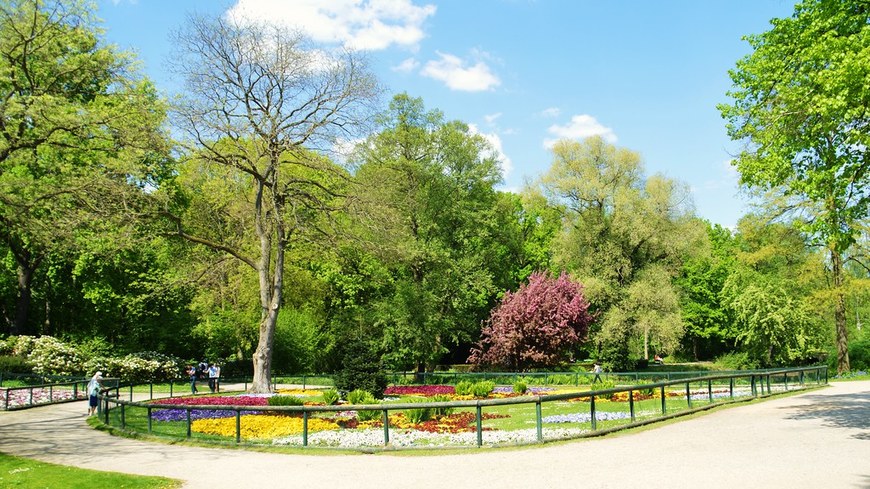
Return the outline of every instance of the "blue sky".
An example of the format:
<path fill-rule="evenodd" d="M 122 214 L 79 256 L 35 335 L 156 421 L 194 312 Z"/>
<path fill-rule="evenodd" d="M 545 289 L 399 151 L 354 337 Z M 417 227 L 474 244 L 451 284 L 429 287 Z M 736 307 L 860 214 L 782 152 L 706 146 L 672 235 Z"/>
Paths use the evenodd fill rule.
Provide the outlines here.
<path fill-rule="evenodd" d="M 546 172 L 551 163 L 548 143 L 562 137 L 578 139 L 595 134 L 642 154 L 648 176 L 657 172 L 689 184 L 699 216 L 731 228 L 748 209 L 738 192 L 737 175 L 727 163 L 740 146 L 729 139 L 715 104 L 727 101 L 728 71 L 750 49 L 740 36 L 768 31 L 770 18 L 791 16 L 793 2 L 782 0 L 332 0 L 98 0 L 98 10 L 109 42 L 138 53 L 145 72 L 167 93 L 178 86 L 163 67 L 171 48 L 167 34 L 182 25 L 188 12 L 215 13 L 235 12 L 253 18 L 292 25 L 322 43 L 366 50 L 374 70 L 390 94 L 404 92 L 423 99 L 428 109 L 441 109 L 448 118 L 468 122 L 500 151 L 505 175 L 504 189 L 516 190 Z"/>

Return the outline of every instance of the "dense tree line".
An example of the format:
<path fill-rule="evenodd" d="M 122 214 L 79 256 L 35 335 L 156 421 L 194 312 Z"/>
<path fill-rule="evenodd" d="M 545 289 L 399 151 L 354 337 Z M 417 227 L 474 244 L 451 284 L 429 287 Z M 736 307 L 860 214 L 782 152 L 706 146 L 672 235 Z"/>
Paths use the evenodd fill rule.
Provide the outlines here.
<path fill-rule="evenodd" d="M 81 345 L 98 343 L 121 353 L 152 350 L 191 359 L 252 360 L 256 390 L 266 390 L 270 372 L 339 371 L 347 357 L 372 359 L 383 369 L 424 370 L 471 359 L 481 367 L 550 368 L 575 359 L 598 359 L 615 369 L 627 369 L 656 354 L 689 361 L 728 357 L 735 365 L 749 367 L 815 362 L 829 354 L 848 370 L 848 344 L 867 344 L 870 303 L 868 209 L 867 92 L 848 80 L 866 80 L 868 66 L 848 57 L 870 51 L 869 11 L 858 2 L 805 2 L 767 34 L 749 39 L 755 51 L 734 69 L 734 105 L 721 107 L 732 136 L 748 143 L 736 162 L 746 186 L 759 192 L 759 208 L 730 230 L 697 217 L 687 186 L 674 178 L 646 174 L 640 153 L 596 139 L 559 141 L 553 148 L 550 170 L 518 193 L 500 191 L 499 157 L 482 136 L 408 94 L 394 95 L 385 109 L 378 109 L 381 89 L 358 54 L 342 52 L 329 61 L 312 54 L 306 40 L 285 31 L 196 17 L 177 34 L 177 70 L 188 82 L 187 96 L 170 105 L 134 67 L 133 56 L 105 45 L 86 6 L 68 1 L 3 0 L 0 11 L 0 309 L 3 335 L 53 335 Z M 534 305 L 551 303 L 553 290 L 571 290 L 578 316 L 544 336 L 529 332 L 528 323 L 548 323 Z M 827 51 L 798 34 L 810 27 L 846 53 L 844 65 L 827 64 L 829 83 L 814 78 Z M 807 55 L 806 64 L 779 66 L 779 51 L 791 46 Z M 823 84 L 825 100 L 801 96 L 800 85 Z M 793 105 L 813 101 L 803 120 L 789 121 Z M 786 89 L 777 83 L 783 71 L 802 75 Z M 547 276 L 560 278 L 558 289 L 540 285 Z M 336 152 L 356 137 L 354 151 Z"/>

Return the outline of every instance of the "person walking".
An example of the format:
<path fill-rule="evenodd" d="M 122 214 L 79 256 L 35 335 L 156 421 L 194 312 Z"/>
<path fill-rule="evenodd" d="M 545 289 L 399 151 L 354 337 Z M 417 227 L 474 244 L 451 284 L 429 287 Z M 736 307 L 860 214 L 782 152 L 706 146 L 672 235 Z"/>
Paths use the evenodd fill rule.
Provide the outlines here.
<path fill-rule="evenodd" d="M 217 383 L 219 375 L 219 370 L 216 364 L 210 364 L 208 368 L 208 384 L 211 392 L 213 393 L 216 391 Z"/>
<path fill-rule="evenodd" d="M 592 383 L 602 382 L 600 375 L 602 371 L 601 367 L 596 361 L 593 366 L 593 373 L 595 374 Z"/>
<path fill-rule="evenodd" d="M 189 376 L 190 380 L 190 386 L 192 395 L 197 394 L 196 382 L 197 378 L 197 370 L 193 365 L 188 365 L 186 372 Z"/>
<path fill-rule="evenodd" d="M 101 371 L 98 371 L 90 380 L 87 386 L 87 390 L 89 398 L 89 405 L 88 416 L 93 416 L 96 412 L 99 401 L 98 397 L 103 388 L 101 383 L 103 379 Z"/>

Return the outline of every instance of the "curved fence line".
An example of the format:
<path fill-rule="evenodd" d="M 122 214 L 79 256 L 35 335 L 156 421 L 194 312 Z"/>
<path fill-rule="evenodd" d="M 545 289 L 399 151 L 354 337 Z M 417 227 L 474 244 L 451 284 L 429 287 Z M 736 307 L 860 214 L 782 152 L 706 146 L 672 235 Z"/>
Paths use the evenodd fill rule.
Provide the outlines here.
<path fill-rule="evenodd" d="M 116 422 L 121 430 L 143 431 L 153 435 L 152 412 L 168 409 L 183 410 L 186 414 L 186 439 L 192 438 L 192 412 L 201 410 L 230 412 L 235 419 L 235 444 L 242 443 L 242 415 L 263 412 L 302 415 L 302 429 L 298 439 L 287 444 L 309 447 L 309 424 L 313 414 L 369 411 L 380 411 L 383 430 L 383 442 L 380 448 L 391 448 L 391 435 L 396 429 L 391 430 L 390 412 L 423 409 L 473 409 L 476 439 L 474 445 L 480 448 L 484 443 L 484 411 L 504 406 L 529 405 L 534 407 L 535 434 L 530 443 L 593 436 L 652 423 L 733 402 L 767 396 L 775 393 L 805 388 L 807 383 L 818 385 L 827 384 L 827 367 L 822 366 L 697 376 L 690 378 L 598 390 L 496 399 L 438 402 L 397 403 L 370 405 L 310 406 L 172 405 L 164 405 L 133 401 L 133 386 L 116 386 L 113 394 L 101 397 L 99 417 L 106 426 Z M 552 403 L 577 400 L 588 402 L 588 430 L 568 434 L 544 440 L 542 409 Z M 599 411 L 596 403 L 624 393 L 628 406 L 626 411 L 619 416 L 628 422 L 599 426 L 604 421 L 613 421 Z M 144 409 L 147 416 L 147 428 L 130 426 L 127 421 L 127 410 Z M 636 410 L 636 404 L 641 400 L 660 399 L 654 412 Z M 130 388 L 130 400 L 120 400 L 121 390 Z M 201 441 L 223 443 L 222 439 L 203 437 Z M 674 407 L 673 402 L 684 402 L 686 407 Z M 153 390 L 148 395 L 153 399 Z"/>

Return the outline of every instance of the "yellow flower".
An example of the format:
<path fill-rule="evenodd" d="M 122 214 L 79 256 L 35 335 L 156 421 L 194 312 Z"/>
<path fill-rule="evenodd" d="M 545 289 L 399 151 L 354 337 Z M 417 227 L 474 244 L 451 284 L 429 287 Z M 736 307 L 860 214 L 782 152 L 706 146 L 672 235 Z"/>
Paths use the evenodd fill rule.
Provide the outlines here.
<path fill-rule="evenodd" d="M 301 433 L 303 421 L 301 417 L 294 417 L 275 415 L 253 415 L 240 418 L 240 433 L 242 438 L 249 439 L 269 439 Z M 191 424 L 191 430 L 200 433 L 231 437 L 235 437 L 236 431 L 235 417 L 208 419 L 195 420 Z M 334 421 L 318 418 L 308 418 L 308 432 L 339 429 L 339 427 Z"/>

